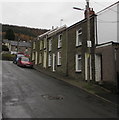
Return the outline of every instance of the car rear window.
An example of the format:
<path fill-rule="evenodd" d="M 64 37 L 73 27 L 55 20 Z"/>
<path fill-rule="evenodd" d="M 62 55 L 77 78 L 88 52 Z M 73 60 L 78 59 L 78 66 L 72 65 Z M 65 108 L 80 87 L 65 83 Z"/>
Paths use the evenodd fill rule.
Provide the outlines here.
<path fill-rule="evenodd" d="M 22 57 L 21 60 L 24 61 L 29 62 L 29 58 Z"/>
<path fill-rule="evenodd" d="M 23 57 L 25 55 L 21 54 L 19 54 L 17 55 L 18 59 L 19 57 Z"/>

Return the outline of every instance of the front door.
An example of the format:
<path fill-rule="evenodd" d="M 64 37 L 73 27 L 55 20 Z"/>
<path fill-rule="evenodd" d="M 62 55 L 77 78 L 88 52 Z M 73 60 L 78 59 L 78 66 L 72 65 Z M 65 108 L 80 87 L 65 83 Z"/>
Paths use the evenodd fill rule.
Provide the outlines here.
<path fill-rule="evenodd" d="M 37 64 L 38 54 L 39 53 L 35 52 L 35 64 Z"/>
<path fill-rule="evenodd" d="M 101 62 L 101 55 L 96 55 L 95 58 L 95 78 L 97 82 L 101 81 L 102 78 L 101 73 L 102 69 Z"/>
<path fill-rule="evenodd" d="M 56 58 L 55 54 L 53 54 L 53 73 L 56 69 L 55 68 L 55 64 Z"/>
<path fill-rule="evenodd" d="M 44 52 L 44 56 L 43 61 L 43 67 L 46 68 L 47 59 L 47 55 L 45 50 Z"/>

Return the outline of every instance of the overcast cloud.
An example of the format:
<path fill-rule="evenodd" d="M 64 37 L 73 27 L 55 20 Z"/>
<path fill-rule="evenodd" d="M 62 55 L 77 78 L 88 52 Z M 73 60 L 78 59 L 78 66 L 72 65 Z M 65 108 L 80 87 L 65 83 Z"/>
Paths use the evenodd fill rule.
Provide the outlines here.
<path fill-rule="evenodd" d="M 19 0 L 3 0 L 5 1 L 1 0 L 0 8 L 2 16 L 1 15 L 2 19 L 0 17 L 0 22 L 6 24 L 11 24 L 15 25 L 31 27 L 36 28 L 42 28 L 49 29 L 53 26 L 58 26 L 66 24 L 68 26 L 69 26 L 75 23 L 84 18 L 84 12 L 82 11 L 78 11 L 73 9 L 74 5 L 76 7 L 85 8 L 85 0 L 54 0 L 56 1 L 52 0 Z M 90 0 L 90 6 L 93 7 L 96 12 L 97 12 L 110 5 L 118 1 L 116 0 L 107 0 L 103 1 L 95 0 Z M 62 22 L 59 20 L 63 19 L 63 21 Z"/>

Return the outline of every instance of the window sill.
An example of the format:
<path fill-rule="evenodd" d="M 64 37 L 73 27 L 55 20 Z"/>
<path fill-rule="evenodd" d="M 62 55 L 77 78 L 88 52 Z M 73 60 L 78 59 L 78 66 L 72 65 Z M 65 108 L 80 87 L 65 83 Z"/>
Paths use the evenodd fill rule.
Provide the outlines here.
<path fill-rule="evenodd" d="M 58 47 L 58 49 L 62 48 L 63 47 Z"/>
<path fill-rule="evenodd" d="M 83 46 L 81 45 L 83 44 L 79 45 L 76 45 L 76 48 L 79 47 Z"/>
<path fill-rule="evenodd" d="M 57 65 L 58 67 L 62 65 Z"/>
<path fill-rule="evenodd" d="M 83 71 L 81 70 L 76 70 L 75 72 L 77 73 L 81 73 Z"/>

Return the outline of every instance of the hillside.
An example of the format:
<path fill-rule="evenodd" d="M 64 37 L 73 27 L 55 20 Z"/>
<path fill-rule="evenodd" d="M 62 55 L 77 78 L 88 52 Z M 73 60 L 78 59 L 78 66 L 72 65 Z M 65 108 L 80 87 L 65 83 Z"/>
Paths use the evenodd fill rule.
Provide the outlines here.
<path fill-rule="evenodd" d="M 3 39 L 5 35 L 5 34 L 8 29 L 12 29 L 14 31 L 15 35 L 15 40 L 19 39 L 18 38 L 18 36 L 21 40 L 26 41 L 32 40 L 39 35 L 44 33 L 48 31 L 49 30 L 44 29 L 40 29 L 32 28 L 25 27 L 12 25 L 2 24 L 2 33 L 0 33 L 1 34 L 2 34 Z"/>

